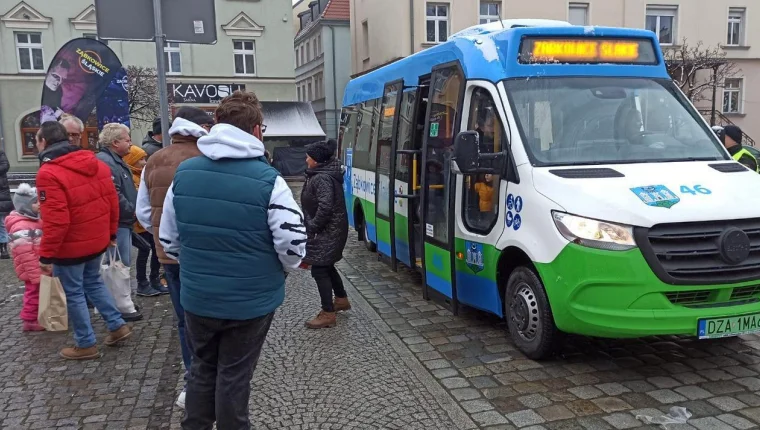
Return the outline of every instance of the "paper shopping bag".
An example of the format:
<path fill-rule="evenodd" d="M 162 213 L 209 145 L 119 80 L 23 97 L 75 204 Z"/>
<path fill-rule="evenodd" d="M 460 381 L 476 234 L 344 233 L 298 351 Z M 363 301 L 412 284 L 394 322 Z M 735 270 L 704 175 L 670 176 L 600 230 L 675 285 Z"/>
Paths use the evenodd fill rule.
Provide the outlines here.
<path fill-rule="evenodd" d="M 130 269 L 121 262 L 121 257 L 116 247 L 114 250 L 109 250 L 103 255 L 100 272 L 104 282 L 114 299 L 115 304 L 118 310 L 123 314 L 130 314 L 136 311 L 131 295 L 132 289 L 131 290 Z"/>
<path fill-rule="evenodd" d="M 42 275 L 40 278 L 40 291 L 38 317 L 38 323 L 48 331 L 68 331 L 67 299 L 59 278 Z"/>

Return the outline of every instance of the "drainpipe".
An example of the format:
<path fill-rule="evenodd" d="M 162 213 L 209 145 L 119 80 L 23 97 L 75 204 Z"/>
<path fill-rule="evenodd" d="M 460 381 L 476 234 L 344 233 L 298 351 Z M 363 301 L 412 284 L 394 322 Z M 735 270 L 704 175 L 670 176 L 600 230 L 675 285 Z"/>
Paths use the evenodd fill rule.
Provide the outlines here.
<path fill-rule="evenodd" d="M 409 0 L 410 18 L 410 51 L 409 55 L 414 54 L 415 50 L 415 43 L 414 20 L 414 0 Z"/>
<path fill-rule="evenodd" d="M 0 148 L 4 153 L 5 151 L 5 143 L 3 129 L 2 112 L 2 108 L 0 105 Z M 0 96 L 0 100 L 2 99 Z"/>
<path fill-rule="evenodd" d="M 336 63 L 336 42 L 334 34 L 334 26 L 329 26 L 331 32 L 332 50 L 332 71 L 333 93 L 333 111 L 335 116 L 336 130 L 335 128 L 336 136 L 336 140 L 339 134 L 340 122 L 340 113 L 338 109 L 337 102 L 338 98 L 337 93 Z"/>

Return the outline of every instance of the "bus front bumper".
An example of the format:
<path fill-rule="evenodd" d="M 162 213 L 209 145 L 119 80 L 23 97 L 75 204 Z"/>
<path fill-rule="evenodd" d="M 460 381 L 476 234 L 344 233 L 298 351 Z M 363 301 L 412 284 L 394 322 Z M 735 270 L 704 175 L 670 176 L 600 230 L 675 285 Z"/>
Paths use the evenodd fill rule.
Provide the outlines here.
<path fill-rule="evenodd" d="M 742 301 L 730 301 L 733 289 L 760 285 L 760 281 L 723 285 L 671 285 L 663 283 L 654 274 L 638 249 L 621 252 L 600 250 L 569 244 L 552 263 L 535 264 L 548 294 L 557 327 L 564 332 L 592 336 L 614 338 L 627 338 L 660 335 L 684 335 L 697 336 L 699 320 L 760 313 L 760 287 L 755 295 L 749 296 Z M 704 300 L 694 302 L 694 298 L 702 299 L 707 296 Z"/>

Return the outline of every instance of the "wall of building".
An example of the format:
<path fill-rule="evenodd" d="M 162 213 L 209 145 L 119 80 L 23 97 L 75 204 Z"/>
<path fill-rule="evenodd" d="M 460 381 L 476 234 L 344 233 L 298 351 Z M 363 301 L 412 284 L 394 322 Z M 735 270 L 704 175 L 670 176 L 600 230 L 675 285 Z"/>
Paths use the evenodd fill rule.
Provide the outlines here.
<path fill-rule="evenodd" d="M 245 84 L 247 90 L 256 92 L 261 101 L 296 101 L 293 45 L 293 21 L 291 3 L 286 1 L 244 2 L 229 0 L 220 0 L 216 3 L 216 19 L 217 41 L 216 45 L 180 45 L 182 72 L 168 77 L 168 81 L 178 83 L 232 83 Z M 14 31 L 28 31 L 9 27 L 4 23 L 0 23 L 0 92 L 0 120 L 2 124 L 5 149 L 14 171 L 35 171 L 39 164 L 35 156 L 22 156 L 18 124 L 25 114 L 39 109 L 44 73 L 19 73 Z M 69 0 L 63 1 L 25 0 L 26 4 L 52 20 L 47 29 L 27 30 L 42 33 L 44 72 L 59 48 L 72 38 L 81 37 L 86 33 L 96 33 L 95 30 L 76 30 L 71 20 L 93 4 L 93 0 Z M 155 46 L 150 43 L 110 41 L 109 45 L 119 57 L 125 66 L 155 67 Z M 255 45 L 255 76 L 234 74 L 233 39 L 253 40 Z M 238 16 L 242 11 L 263 29 L 259 34 L 229 34 L 222 28 Z M 136 124 L 132 134 L 133 141 L 140 142 L 147 131 L 147 124 Z M 5 0 L 0 5 L 0 15 L 4 15 L 18 4 L 20 0 Z M 252 26 L 246 22 L 241 22 L 237 29 L 244 30 Z"/>
<path fill-rule="evenodd" d="M 689 46 L 699 42 L 712 48 L 720 44 L 728 59 L 737 63 L 740 70 L 736 76 L 743 80 L 741 110 L 739 114 L 727 114 L 730 120 L 740 126 L 751 136 L 760 142 L 760 121 L 752 120 L 760 114 L 760 26 L 753 25 L 760 11 L 760 4 L 755 0 L 668 0 L 664 1 L 644 0 L 577 0 L 588 5 L 588 24 L 593 25 L 645 28 L 647 6 L 678 6 L 675 30 L 675 39 L 677 46 L 685 37 Z M 414 0 L 414 49 L 409 48 L 411 33 L 409 0 L 352 0 L 351 30 L 353 46 L 352 73 L 360 73 L 433 45 L 425 41 L 425 17 L 426 1 Z M 500 3 L 502 19 L 535 18 L 569 20 L 569 2 L 565 0 L 543 0 L 539 1 L 503 0 Z M 480 0 L 436 0 L 429 3 L 449 5 L 449 35 L 478 23 Z M 739 47 L 726 47 L 729 8 L 745 8 L 744 43 Z M 365 42 L 361 24 L 366 21 L 368 25 L 369 41 L 369 52 L 364 52 Z M 722 110 L 723 91 L 718 89 L 717 109 Z"/>
<path fill-rule="evenodd" d="M 324 79 L 325 103 L 325 117 L 323 127 L 328 137 L 337 138 L 339 126 L 340 113 L 344 91 L 347 84 L 350 79 L 350 70 L 351 56 L 344 54 L 350 51 L 351 47 L 350 28 L 344 25 L 323 28 L 322 40 L 330 40 L 325 49 Z M 333 63 L 333 51 L 336 57 Z"/>

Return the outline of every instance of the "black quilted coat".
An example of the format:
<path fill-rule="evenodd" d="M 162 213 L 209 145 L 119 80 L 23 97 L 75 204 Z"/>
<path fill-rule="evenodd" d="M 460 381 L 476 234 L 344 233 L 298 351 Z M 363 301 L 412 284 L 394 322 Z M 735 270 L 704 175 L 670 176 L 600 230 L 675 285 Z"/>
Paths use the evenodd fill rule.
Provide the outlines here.
<path fill-rule="evenodd" d="M 301 202 L 305 218 L 308 239 L 306 249 L 306 256 L 303 261 L 308 264 L 315 266 L 326 266 L 334 264 L 340 260 L 348 237 L 348 221 L 343 189 L 343 175 L 340 162 L 334 158 L 329 161 L 314 168 L 306 170 L 306 181 L 302 190 Z"/>
<path fill-rule="evenodd" d="M 10 166 L 5 152 L 0 151 L 0 216 L 7 216 L 14 208 L 7 175 Z"/>

